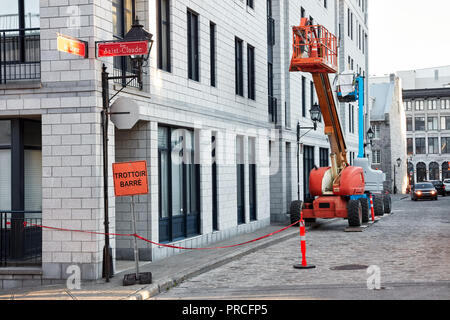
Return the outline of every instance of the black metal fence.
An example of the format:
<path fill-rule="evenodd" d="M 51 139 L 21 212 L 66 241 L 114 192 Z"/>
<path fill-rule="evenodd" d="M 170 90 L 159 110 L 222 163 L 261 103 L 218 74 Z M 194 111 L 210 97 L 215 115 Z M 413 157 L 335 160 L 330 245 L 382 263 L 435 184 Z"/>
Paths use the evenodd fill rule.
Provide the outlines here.
<path fill-rule="evenodd" d="M 0 213 L 0 267 L 15 266 L 23 266 L 40 265 L 42 260 L 42 228 L 38 227 L 42 224 L 41 212 L 9 211 L 4 211 Z"/>
<path fill-rule="evenodd" d="M 3 84 L 9 81 L 28 80 L 35 80 L 40 79 L 41 75 L 40 56 L 40 28 L 29 28 L 27 29 L 22 29 L 0 30 L 0 84 Z"/>

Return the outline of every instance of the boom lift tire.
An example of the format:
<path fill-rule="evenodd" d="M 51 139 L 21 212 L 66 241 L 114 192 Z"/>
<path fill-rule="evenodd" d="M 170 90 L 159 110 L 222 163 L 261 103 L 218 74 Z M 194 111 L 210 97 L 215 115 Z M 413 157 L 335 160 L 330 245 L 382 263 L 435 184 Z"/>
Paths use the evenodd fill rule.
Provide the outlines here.
<path fill-rule="evenodd" d="M 350 200 L 348 204 L 348 209 L 347 207 L 348 213 L 348 222 L 350 227 L 360 227 L 362 223 L 362 208 L 361 201 L 357 200 Z"/>
<path fill-rule="evenodd" d="M 384 208 L 384 213 L 390 214 L 392 210 L 392 200 L 390 194 L 386 194 L 383 196 Z"/>
<path fill-rule="evenodd" d="M 367 199 L 366 198 L 362 198 L 358 200 L 361 202 L 362 210 L 362 223 L 366 223 L 369 222 L 369 204 Z"/>
<path fill-rule="evenodd" d="M 374 208 L 374 212 L 375 216 L 383 216 L 384 214 L 384 205 L 382 195 L 374 195 L 373 198 Z"/>
<path fill-rule="evenodd" d="M 300 214 L 303 208 L 303 202 L 298 200 L 291 202 L 290 211 L 290 218 L 291 224 L 296 223 L 294 222 L 299 222 L 301 215 Z M 299 226 L 299 224 L 298 223 L 293 226 Z"/>

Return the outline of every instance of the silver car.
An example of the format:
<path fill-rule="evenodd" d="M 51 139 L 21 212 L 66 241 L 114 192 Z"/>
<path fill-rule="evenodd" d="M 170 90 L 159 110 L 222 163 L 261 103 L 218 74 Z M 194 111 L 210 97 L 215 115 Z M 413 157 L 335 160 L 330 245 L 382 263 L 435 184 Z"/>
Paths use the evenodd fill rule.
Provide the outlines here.
<path fill-rule="evenodd" d="M 446 194 L 450 194 L 450 179 L 446 179 L 443 181 L 446 193 Z"/>

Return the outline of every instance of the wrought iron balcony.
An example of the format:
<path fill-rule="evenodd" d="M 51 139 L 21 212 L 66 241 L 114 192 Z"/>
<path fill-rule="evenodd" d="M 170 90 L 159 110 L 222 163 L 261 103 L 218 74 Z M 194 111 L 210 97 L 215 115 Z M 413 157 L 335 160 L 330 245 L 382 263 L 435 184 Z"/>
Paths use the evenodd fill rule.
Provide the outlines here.
<path fill-rule="evenodd" d="M 27 29 L 16 29 L 0 30 L 0 84 L 4 84 L 8 82 L 26 80 L 37 80 L 41 78 L 40 53 L 40 28 L 29 28 Z"/>

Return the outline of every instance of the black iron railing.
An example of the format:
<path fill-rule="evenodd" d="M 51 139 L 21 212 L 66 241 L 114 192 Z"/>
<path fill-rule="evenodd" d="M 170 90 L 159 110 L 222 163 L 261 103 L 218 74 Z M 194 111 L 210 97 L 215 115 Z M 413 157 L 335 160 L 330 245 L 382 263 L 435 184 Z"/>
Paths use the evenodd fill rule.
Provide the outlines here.
<path fill-rule="evenodd" d="M 28 80 L 37 80 L 41 78 L 40 55 L 40 28 L 29 28 L 27 29 L 20 29 L 0 30 L 0 84 L 3 84 L 9 81 Z"/>
<path fill-rule="evenodd" d="M 4 211 L 0 213 L 0 267 L 17 266 L 23 266 L 40 265 L 42 260 L 42 229 L 39 227 L 42 223 L 41 212 L 9 211 Z"/>

